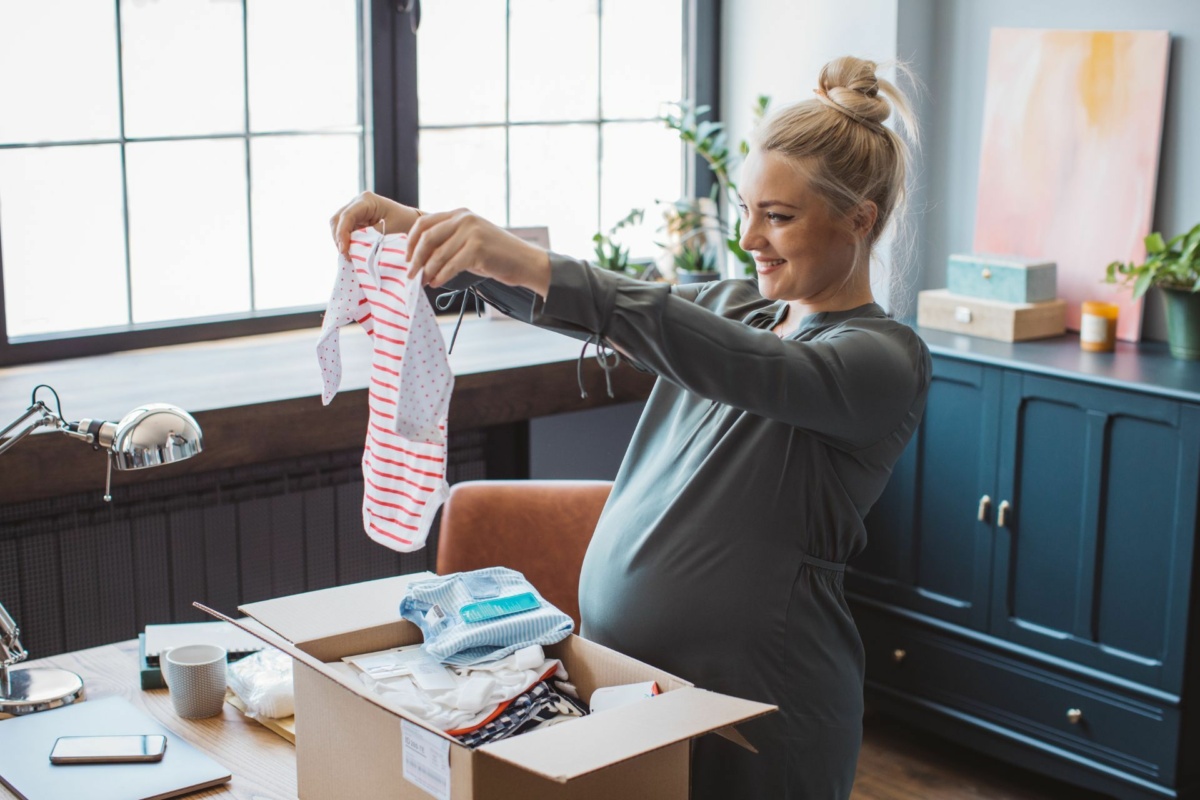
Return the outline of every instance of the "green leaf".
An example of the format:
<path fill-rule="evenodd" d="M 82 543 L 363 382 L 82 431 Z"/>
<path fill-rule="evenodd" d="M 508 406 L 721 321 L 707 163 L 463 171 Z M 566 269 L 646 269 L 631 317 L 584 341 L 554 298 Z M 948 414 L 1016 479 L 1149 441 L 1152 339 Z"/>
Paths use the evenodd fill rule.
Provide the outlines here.
<path fill-rule="evenodd" d="M 1167 247 L 1160 232 L 1153 232 L 1145 238 L 1144 242 L 1148 253 L 1163 253 Z"/>
<path fill-rule="evenodd" d="M 1134 285 L 1133 294 L 1134 299 L 1142 297 L 1149 289 L 1153 282 L 1154 274 L 1151 272 L 1145 272 L 1138 277 Z"/>
<path fill-rule="evenodd" d="M 717 123 L 709 121 L 703 121 L 698 123 L 696 130 L 696 140 L 703 142 L 708 139 L 716 128 Z"/>
<path fill-rule="evenodd" d="M 1196 253 L 1198 248 L 1200 248 L 1200 226 L 1188 234 L 1180 260 L 1181 264 L 1186 270 L 1197 271 L 1200 266 L 1196 262 Z"/>

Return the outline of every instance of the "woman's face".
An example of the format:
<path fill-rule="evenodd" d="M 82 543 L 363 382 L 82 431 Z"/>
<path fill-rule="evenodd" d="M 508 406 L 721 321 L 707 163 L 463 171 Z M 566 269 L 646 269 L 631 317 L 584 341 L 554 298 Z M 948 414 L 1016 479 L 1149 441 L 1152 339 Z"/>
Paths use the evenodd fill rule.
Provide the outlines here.
<path fill-rule="evenodd" d="M 848 280 L 856 257 L 856 237 L 849 223 L 835 215 L 823 198 L 811 189 L 804 170 L 778 153 L 752 150 L 743 164 L 739 189 L 742 218 L 741 247 L 754 256 L 760 292 L 766 299 L 797 301 L 816 310 L 837 308 L 845 291 L 858 291 L 857 282 Z"/>

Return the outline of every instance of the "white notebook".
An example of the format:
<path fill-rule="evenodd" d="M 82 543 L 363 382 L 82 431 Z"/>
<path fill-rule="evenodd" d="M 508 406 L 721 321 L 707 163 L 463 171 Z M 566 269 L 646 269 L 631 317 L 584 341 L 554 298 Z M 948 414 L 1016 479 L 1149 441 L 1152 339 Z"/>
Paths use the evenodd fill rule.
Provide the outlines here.
<path fill-rule="evenodd" d="M 145 628 L 145 654 L 148 664 L 157 665 L 159 656 L 164 650 L 174 647 L 195 644 L 213 644 L 221 646 L 233 657 L 262 650 L 265 645 L 260 639 L 224 621 L 170 624 L 148 624 Z"/>

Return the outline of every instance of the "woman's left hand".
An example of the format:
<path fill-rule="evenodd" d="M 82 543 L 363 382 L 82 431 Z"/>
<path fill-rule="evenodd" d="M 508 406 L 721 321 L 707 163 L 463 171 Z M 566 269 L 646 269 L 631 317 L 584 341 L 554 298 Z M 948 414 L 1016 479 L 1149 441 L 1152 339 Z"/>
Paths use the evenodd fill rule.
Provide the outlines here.
<path fill-rule="evenodd" d="M 550 284 L 550 266 L 548 252 L 525 241 L 466 209 L 426 214 L 420 217 L 410 229 L 408 241 L 409 277 L 414 277 L 418 271 L 424 270 L 424 282 L 434 288 L 440 287 L 461 272 L 468 271 L 480 276 L 494 279 L 508 285 L 526 287 L 545 298 Z"/>

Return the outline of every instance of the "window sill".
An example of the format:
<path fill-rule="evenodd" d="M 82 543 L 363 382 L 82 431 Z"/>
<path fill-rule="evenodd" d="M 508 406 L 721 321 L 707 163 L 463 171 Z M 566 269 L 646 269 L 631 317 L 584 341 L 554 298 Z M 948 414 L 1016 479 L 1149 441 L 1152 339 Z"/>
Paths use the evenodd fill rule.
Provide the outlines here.
<path fill-rule="evenodd" d="M 365 396 L 371 357 L 362 331 L 356 327 L 342 331 L 343 377 L 339 394 L 327 409 L 320 404 L 321 382 L 315 354 L 316 331 L 305 330 L 143 350 L 0 369 L 0 425 L 18 416 L 29 404 L 31 389 L 40 382 L 53 386 L 61 398 L 68 419 L 91 418 L 117 420 L 141 402 L 170 402 L 192 413 L 204 429 L 205 451 L 199 457 L 148 472 L 114 473 L 114 485 L 346 449 L 360 445 L 368 421 Z M 490 426 L 591 407 L 645 399 L 654 379 L 627 366 L 614 373 L 613 398 L 606 396 L 603 376 L 594 359 L 585 359 L 583 379 L 589 395 L 582 399 L 575 379 L 579 342 L 508 319 L 465 319 L 449 362 L 457 378 L 449 418 L 450 431 Z M 79 491 L 99 490 L 103 485 L 104 459 L 72 439 L 41 432 L 3 455 L 0 505 Z M 453 329 L 453 319 L 440 323 L 447 341 Z M 38 398 L 53 401 L 43 389 Z"/>

